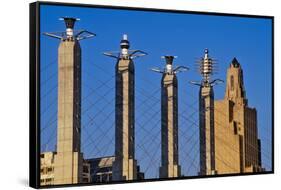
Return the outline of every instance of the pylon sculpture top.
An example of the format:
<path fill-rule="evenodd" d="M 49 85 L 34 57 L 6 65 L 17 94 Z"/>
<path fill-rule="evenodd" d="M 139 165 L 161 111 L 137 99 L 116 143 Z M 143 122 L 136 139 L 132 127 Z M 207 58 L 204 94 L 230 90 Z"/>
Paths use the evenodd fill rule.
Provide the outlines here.
<path fill-rule="evenodd" d="M 198 68 L 197 66 L 199 72 L 202 76 L 202 78 L 201 82 L 191 81 L 192 84 L 200 86 L 213 86 L 222 82 L 224 82 L 220 79 L 211 80 L 211 76 L 214 74 L 217 69 L 217 64 L 216 60 L 212 59 L 209 55 L 209 51 L 210 50 L 206 49 L 204 51 L 204 57 L 202 57 L 198 60 L 196 62 L 198 66 Z"/>
<path fill-rule="evenodd" d="M 70 41 L 87 39 L 93 37 L 97 35 L 93 33 L 86 30 L 74 30 L 75 23 L 80 20 L 79 18 L 67 17 L 63 17 L 58 20 L 62 20 L 65 22 L 66 30 L 65 32 L 48 32 L 42 33 L 45 35 L 62 40 L 66 40 Z"/>
<path fill-rule="evenodd" d="M 163 58 L 166 60 L 166 67 L 162 69 L 160 68 L 152 68 L 151 70 L 155 72 L 168 74 L 169 75 L 175 74 L 181 72 L 183 72 L 189 70 L 189 68 L 184 66 L 175 66 L 177 67 L 173 68 L 173 60 L 178 57 L 176 56 L 167 55 L 165 56 L 160 57 Z"/>
<path fill-rule="evenodd" d="M 123 37 L 121 41 L 120 42 L 120 46 L 121 50 L 119 51 L 115 51 L 105 52 L 103 53 L 104 55 L 118 59 L 123 59 L 127 60 L 132 59 L 143 56 L 147 55 L 147 53 L 143 51 L 139 50 L 129 50 L 130 46 L 130 43 L 128 39 L 128 35 L 127 34 L 123 34 Z"/>
<path fill-rule="evenodd" d="M 200 58 L 202 59 L 196 62 L 199 64 L 199 70 L 203 78 L 203 81 L 206 82 L 210 82 L 210 76 L 213 75 L 216 62 L 211 58 L 210 58 L 209 54 L 209 50 L 208 49 L 205 49 L 204 53 L 205 51 L 204 57 Z"/>

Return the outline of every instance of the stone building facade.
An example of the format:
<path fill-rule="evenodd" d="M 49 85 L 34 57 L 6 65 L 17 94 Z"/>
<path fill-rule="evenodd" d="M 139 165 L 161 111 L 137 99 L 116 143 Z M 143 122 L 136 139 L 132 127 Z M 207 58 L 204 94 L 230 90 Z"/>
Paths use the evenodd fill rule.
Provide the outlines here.
<path fill-rule="evenodd" d="M 56 171 L 55 162 L 55 156 L 58 154 L 55 152 L 42 152 L 40 156 L 40 185 L 43 186 L 51 185 L 55 185 L 55 169 Z M 83 161 L 82 181 L 82 183 L 89 183 L 91 182 L 90 169 L 90 163 L 86 162 L 88 161 Z"/>
<path fill-rule="evenodd" d="M 257 116 L 257 112 L 255 108 L 249 107 L 243 80 L 243 69 L 235 57 L 229 66 L 227 73 L 225 97 L 221 100 L 216 100 L 214 104 L 214 114 L 215 136 L 215 165 L 217 174 L 242 173 L 262 171 L 261 160 L 261 151 L 260 140 L 258 139 Z"/>

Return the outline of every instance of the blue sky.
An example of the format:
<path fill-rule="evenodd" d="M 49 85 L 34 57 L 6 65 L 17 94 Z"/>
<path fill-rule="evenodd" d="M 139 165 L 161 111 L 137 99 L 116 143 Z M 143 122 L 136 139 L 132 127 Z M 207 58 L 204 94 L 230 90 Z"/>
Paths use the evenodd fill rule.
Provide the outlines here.
<path fill-rule="evenodd" d="M 184 65 L 191 69 L 187 72 L 178 74 L 179 88 L 179 136 L 180 162 L 184 175 L 197 175 L 199 167 L 198 160 L 199 156 L 198 113 L 198 87 L 188 84 L 192 80 L 201 80 L 200 76 L 195 70 L 195 59 L 204 55 L 204 49 L 208 48 L 211 56 L 219 61 L 219 73 L 213 77 L 226 80 L 226 71 L 232 59 L 236 57 L 241 64 L 244 72 L 244 80 L 249 106 L 257 108 L 259 137 L 262 141 L 262 158 L 263 166 L 269 171 L 271 167 L 271 144 L 272 86 L 271 82 L 272 72 L 272 66 L 271 19 L 191 14 L 152 12 L 95 8 L 41 5 L 41 36 L 41 100 L 42 104 L 41 111 L 41 151 L 55 150 L 56 134 L 57 88 L 57 51 L 59 40 L 43 36 L 42 32 L 65 31 L 65 26 L 58 18 L 64 16 L 78 17 L 82 19 L 75 24 L 75 29 L 86 29 L 97 34 L 95 38 L 81 41 L 82 55 L 82 113 L 82 149 L 86 158 L 113 155 L 114 151 L 114 96 L 115 92 L 114 69 L 116 60 L 103 56 L 102 52 L 113 50 L 119 50 L 119 43 L 123 33 L 127 34 L 131 43 L 131 49 L 138 49 L 146 51 L 148 55 L 135 60 L 136 96 L 136 158 L 142 170 L 146 172 L 146 178 L 158 177 L 158 169 L 160 162 L 160 87 L 161 75 L 148 70 L 152 67 L 164 67 L 164 61 L 160 57 L 167 54 L 179 56 L 174 62 L 177 65 Z M 215 100 L 224 98 L 225 85 L 221 84 L 215 87 Z M 103 147 L 100 151 L 99 147 Z"/>

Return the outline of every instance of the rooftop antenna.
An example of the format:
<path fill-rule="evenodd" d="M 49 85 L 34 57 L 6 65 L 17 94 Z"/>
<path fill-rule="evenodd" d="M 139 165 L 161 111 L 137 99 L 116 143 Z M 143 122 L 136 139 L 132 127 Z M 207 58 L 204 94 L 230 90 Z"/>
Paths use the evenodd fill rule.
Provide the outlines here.
<path fill-rule="evenodd" d="M 161 58 L 166 60 L 166 67 L 164 68 L 151 68 L 152 71 L 160 73 L 164 73 L 169 75 L 176 74 L 180 72 L 183 72 L 189 70 L 189 68 L 184 66 L 175 66 L 177 67 L 173 68 L 173 60 L 178 57 L 177 56 L 165 55 L 166 56 L 161 56 Z"/>
<path fill-rule="evenodd" d="M 112 57 L 118 59 L 134 59 L 143 56 L 147 55 L 147 53 L 143 51 L 139 50 L 129 50 L 130 46 L 130 42 L 128 40 L 128 36 L 127 34 L 123 34 L 123 37 L 121 41 L 120 40 L 120 45 L 121 51 L 116 51 L 104 52 L 103 54 L 106 56 Z"/>
<path fill-rule="evenodd" d="M 205 49 L 204 53 L 204 57 L 202 57 L 198 60 L 196 61 L 197 65 L 198 72 L 201 74 L 202 78 L 201 82 L 195 81 L 190 81 L 191 84 L 201 86 L 205 86 L 205 87 L 209 86 L 213 86 L 215 85 L 223 82 L 223 80 L 219 79 L 217 79 L 211 80 L 211 76 L 217 71 L 217 60 L 213 59 L 209 56 L 209 50 L 207 49 Z"/>
<path fill-rule="evenodd" d="M 62 17 L 58 19 L 61 20 L 65 22 L 66 30 L 67 31 L 61 32 L 48 32 L 42 33 L 47 36 L 48 36 L 62 40 L 78 40 L 78 41 L 96 36 L 97 35 L 93 33 L 86 30 L 74 30 L 75 23 L 80 20 L 79 18 L 67 17 Z"/>

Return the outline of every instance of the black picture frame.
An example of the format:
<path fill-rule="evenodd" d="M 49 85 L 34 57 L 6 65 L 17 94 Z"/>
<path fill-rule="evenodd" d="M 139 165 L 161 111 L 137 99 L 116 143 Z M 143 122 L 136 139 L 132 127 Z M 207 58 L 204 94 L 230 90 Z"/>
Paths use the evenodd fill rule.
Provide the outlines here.
<path fill-rule="evenodd" d="M 99 5 L 72 3 L 46 2 L 42 2 L 38 1 L 30 4 L 29 33 L 29 40 L 30 62 L 29 97 L 29 120 L 30 124 L 29 131 L 29 185 L 34 188 L 48 188 L 65 187 L 80 186 L 99 185 L 125 183 L 146 182 L 156 181 L 173 180 L 206 178 L 221 177 L 226 177 L 267 174 L 273 174 L 275 169 L 274 164 L 274 17 L 272 16 L 255 15 L 224 13 L 181 10 L 171 10 L 151 8 L 134 7 Z M 146 180 L 118 181 L 105 183 L 89 184 L 85 184 L 83 183 L 62 185 L 40 186 L 40 113 L 40 48 L 40 37 L 41 33 L 40 28 L 40 6 L 43 5 L 68 6 L 111 9 L 123 10 L 146 11 L 159 12 L 184 13 L 206 15 L 229 16 L 243 18 L 266 18 L 271 20 L 272 24 L 272 71 L 272 119 L 271 117 L 272 125 L 272 171 L 268 171 L 249 173 L 228 174 L 224 174 L 209 176 L 190 176 L 174 178 L 144 179 Z"/>

